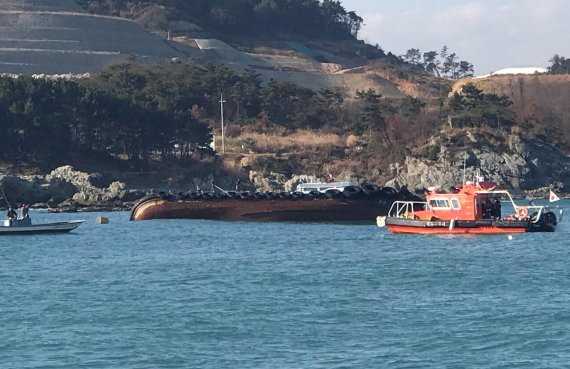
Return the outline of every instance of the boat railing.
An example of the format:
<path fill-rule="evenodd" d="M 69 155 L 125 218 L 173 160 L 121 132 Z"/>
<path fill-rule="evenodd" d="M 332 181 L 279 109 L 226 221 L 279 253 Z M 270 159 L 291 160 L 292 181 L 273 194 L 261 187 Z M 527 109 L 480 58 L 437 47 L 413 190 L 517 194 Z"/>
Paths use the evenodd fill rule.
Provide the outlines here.
<path fill-rule="evenodd" d="M 388 213 L 388 217 L 404 218 L 408 218 L 412 219 L 415 217 L 415 213 L 416 209 L 420 208 L 423 210 L 427 209 L 429 206 L 427 202 L 411 201 L 395 201 L 392 205 Z"/>
<path fill-rule="evenodd" d="M 519 214 L 526 212 L 528 217 L 531 217 L 531 222 L 536 223 L 540 220 L 541 216 L 547 211 L 543 211 L 548 208 L 547 206 L 535 205 L 517 205 L 512 196 L 508 191 L 504 190 L 492 190 L 490 191 L 477 191 L 477 193 L 491 194 L 498 195 L 502 195 L 508 198 L 508 199 L 515 211 L 515 216 L 519 216 Z M 537 213 L 536 218 L 530 216 L 536 212 Z"/>
<path fill-rule="evenodd" d="M 532 223 L 536 223 L 540 220 L 542 215 L 547 211 L 544 210 L 549 208 L 547 206 L 535 205 L 515 205 L 515 214 L 520 214 L 521 210 L 519 209 L 527 209 L 528 217 L 530 217 Z M 536 212 L 536 217 L 532 215 Z"/>

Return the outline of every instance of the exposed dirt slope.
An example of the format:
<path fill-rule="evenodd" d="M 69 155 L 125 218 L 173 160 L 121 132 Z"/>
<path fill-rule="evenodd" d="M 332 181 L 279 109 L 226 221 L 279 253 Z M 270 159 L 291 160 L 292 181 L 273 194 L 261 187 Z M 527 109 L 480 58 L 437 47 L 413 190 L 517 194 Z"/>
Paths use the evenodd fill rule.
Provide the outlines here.
<path fill-rule="evenodd" d="M 325 63 L 317 61 L 299 53 L 275 54 L 258 54 L 242 52 L 219 40 L 211 39 L 184 39 L 180 38 L 179 41 L 189 47 L 196 45 L 201 54 L 202 59 L 208 62 L 223 63 L 237 70 L 253 69 L 266 81 L 273 79 L 290 82 L 314 90 L 325 88 L 338 88 L 348 97 L 354 97 L 357 90 L 364 90 L 372 88 L 387 98 L 402 98 L 404 94 L 395 83 L 369 69 L 362 68 L 347 72 L 342 65 L 334 63 Z"/>
<path fill-rule="evenodd" d="M 485 93 L 491 93 L 508 96 L 513 103 L 513 108 L 521 119 L 534 116 L 539 119 L 547 122 L 553 118 L 560 120 L 562 122 L 570 123 L 570 75 L 502 75 L 483 78 L 478 78 L 464 79 L 455 84 L 454 91 L 460 90 L 463 85 L 467 83 L 472 83 Z"/>
<path fill-rule="evenodd" d="M 566 152 L 570 152 L 570 75 L 548 75 L 544 74 L 528 75 L 516 75 L 512 74 L 461 80 L 454 87 L 454 91 L 460 90 L 465 83 L 473 83 L 485 93 L 491 93 L 507 96 L 513 103 L 512 109 L 521 120 L 527 120 L 532 123 L 529 127 L 529 132 L 536 136 L 545 138 L 549 142 L 554 144 Z"/>

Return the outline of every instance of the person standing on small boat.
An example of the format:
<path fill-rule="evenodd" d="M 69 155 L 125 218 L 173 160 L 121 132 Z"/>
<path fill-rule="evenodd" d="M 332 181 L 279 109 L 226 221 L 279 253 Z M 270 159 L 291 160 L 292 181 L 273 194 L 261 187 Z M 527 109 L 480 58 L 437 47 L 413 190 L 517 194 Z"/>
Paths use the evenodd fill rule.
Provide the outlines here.
<path fill-rule="evenodd" d="M 22 204 L 21 207 L 21 214 L 23 219 L 28 219 L 29 217 L 29 206 L 26 204 Z"/>
<path fill-rule="evenodd" d="M 7 211 L 7 216 L 8 218 L 13 220 L 17 219 L 18 215 L 16 211 L 10 206 L 8 212 Z"/>
<path fill-rule="evenodd" d="M 7 213 L 7 217 L 9 221 L 9 225 L 12 226 L 13 222 L 18 218 L 18 215 L 16 211 L 10 206 L 8 211 Z"/>

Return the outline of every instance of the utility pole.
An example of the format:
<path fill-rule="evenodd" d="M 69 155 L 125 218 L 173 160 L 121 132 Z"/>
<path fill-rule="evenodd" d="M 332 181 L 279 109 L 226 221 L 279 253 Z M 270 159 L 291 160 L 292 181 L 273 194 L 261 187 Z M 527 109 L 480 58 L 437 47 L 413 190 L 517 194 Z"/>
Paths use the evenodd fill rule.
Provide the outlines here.
<path fill-rule="evenodd" d="M 221 95 L 220 105 L 221 113 L 221 128 L 222 148 L 222 154 L 225 154 L 224 129 L 224 109 L 223 105 L 226 101 L 223 98 L 223 92 Z"/>

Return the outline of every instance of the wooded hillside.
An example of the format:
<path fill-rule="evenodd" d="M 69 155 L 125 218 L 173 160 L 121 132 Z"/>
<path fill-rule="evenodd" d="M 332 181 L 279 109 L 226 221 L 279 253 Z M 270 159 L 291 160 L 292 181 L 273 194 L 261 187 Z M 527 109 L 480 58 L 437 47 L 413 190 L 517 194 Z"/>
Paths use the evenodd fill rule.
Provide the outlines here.
<path fill-rule="evenodd" d="M 309 72 L 297 67 L 303 63 L 275 64 L 257 62 L 271 59 L 269 55 L 256 59 L 249 52 L 243 63 L 232 62 L 223 52 L 233 57 L 244 53 L 220 41 L 194 39 L 196 53 L 218 55 L 216 61 L 174 58 L 162 65 L 140 65 L 133 62 L 112 65 L 88 78 L 77 79 L 12 77 L 0 77 L 0 156 L 7 161 L 19 161 L 46 168 L 66 164 L 70 153 L 105 160 L 121 160 L 133 169 L 146 169 L 150 163 L 173 162 L 191 166 L 205 157 L 227 160 L 262 172 L 297 173 L 317 173 L 334 167 L 336 171 L 349 170 L 372 180 L 387 179 L 392 167 L 411 155 L 433 158 L 439 148 L 432 145 L 434 137 L 444 137 L 450 129 L 490 132 L 489 148 L 499 152 L 504 146 L 497 138 L 512 133 L 540 138 L 570 149 L 564 130 L 544 128 L 552 121 L 548 116 L 540 117 L 518 114 L 507 89 L 497 92 L 466 83 L 452 91 L 452 79 L 469 74 L 469 65 L 461 72 L 461 62 L 444 47 L 440 53 L 415 51 L 400 58 L 384 54 L 378 46 L 372 58 L 353 45 L 362 45 L 356 38 L 363 20 L 336 1 L 289 0 L 211 1 L 91 1 L 81 2 L 88 10 L 99 13 L 165 21 L 163 30 L 177 22 L 193 23 L 212 32 L 241 35 L 253 45 L 261 39 L 257 35 L 273 39 L 307 38 L 306 44 L 319 37 L 326 56 L 340 60 L 339 64 L 320 62 L 310 55 L 297 52 L 295 60 L 309 60 L 319 67 L 310 72 L 328 78 L 359 75 L 389 83 L 398 94 L 389 95 L 369 86 L 343 90 L 335 88 L 307 88 L 266 75 L 260 77 L 263 71 L 284 75 L 291 69 L 301 78 L 308 80 Z M 225 139 L 229 149 L 227 155 L 219 155 L 222 94 L 223 98 Z M 213 136 L 217 138 L 217 156 L 210 148 Z M 341 62 L 358 60 L 344 70 Z M 469 141 L 461 141 L 458 146 L 468 148 Z"/>
<path fill-rule="evenodd" d="M 362 18 L 352 11 L 348 11 L 342 6 L 341 1 L 327 0 L 322 1 L 314 0 L 153 0 L 79 0 L 80 4 L 90 11 L 99 14 L 121 16 L 139 20 L 146 25 L 157 30 L 167 31 L 177 23 L 181 26 L 180 22 L 190 22 L 208 30 L 228 33 L 245 36 L 254 36 L 258 38 L 273 37 L 284 34 L 326 39 L 354 39 L 360 30 L 363 22 Z"/>

